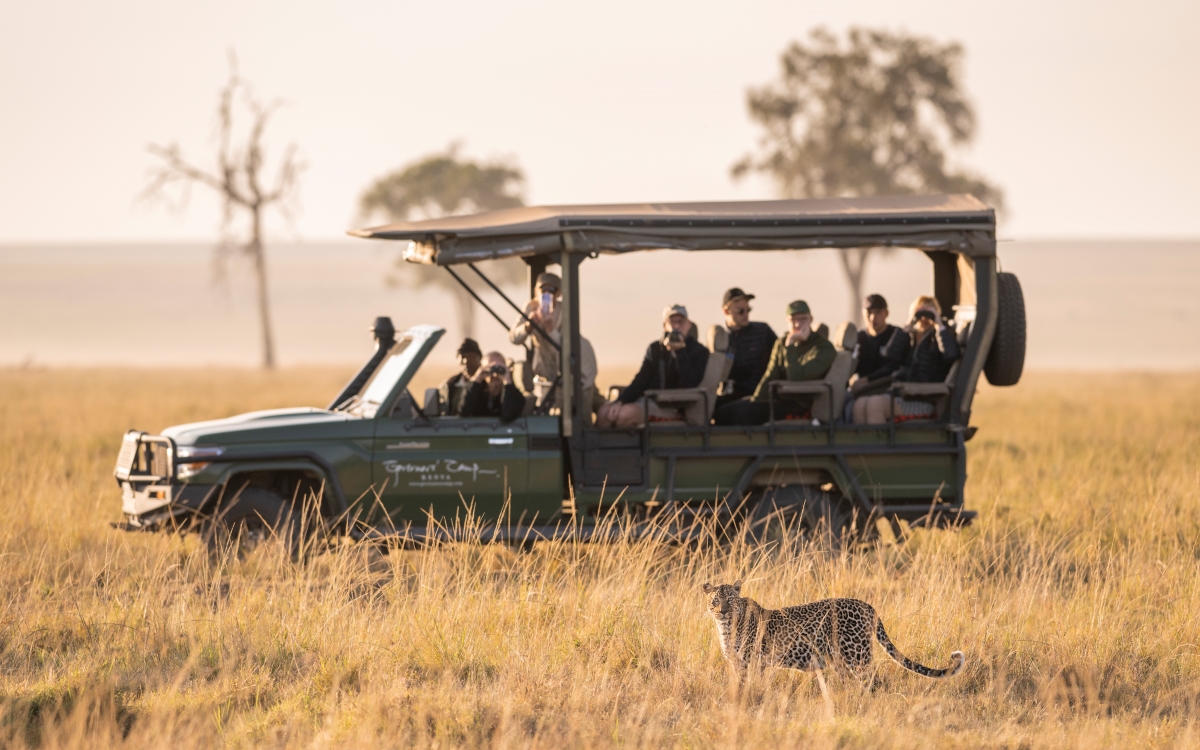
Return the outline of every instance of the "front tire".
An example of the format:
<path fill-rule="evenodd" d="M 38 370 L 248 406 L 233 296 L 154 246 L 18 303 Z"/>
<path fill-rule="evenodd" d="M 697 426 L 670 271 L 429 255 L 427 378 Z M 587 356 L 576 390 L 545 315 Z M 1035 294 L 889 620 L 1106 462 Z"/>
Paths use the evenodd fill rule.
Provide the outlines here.
<path fill-rule="evenodd" d="M 232 553 L 241 559 L 269 539 L 279 539 L 292 559 L 298 558 L 303 545 L 302 519 L 293 504 L 269 490 L 247 487 L 237 492 L 232 498 L 219 500 L 205 524 L 202 534 L 210 555 L 217 557 Z"/>

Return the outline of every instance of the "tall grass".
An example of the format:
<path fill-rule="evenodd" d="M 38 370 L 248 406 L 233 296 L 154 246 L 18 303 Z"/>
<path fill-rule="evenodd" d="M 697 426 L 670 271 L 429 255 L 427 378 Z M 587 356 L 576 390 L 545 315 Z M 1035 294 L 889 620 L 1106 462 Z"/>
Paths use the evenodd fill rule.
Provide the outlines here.
<path fill-rule="evenodd" d="M 119 517 L 119 497 L 110 473 L 122 432 L 259 408 L 324 402 L 349 373 L 309 369 L 266 375 L 233 371 L 0 371 L 0 580 L 3 586 L 0 744 L 52 747 L 407 747 L 633 747 L 784 746 L 809 747 L 1192 747 L 1200 738 L 1193 726 L 1200 706 L 1200 376 L 1033 375 L 1015 389 L 984 389 L 977 399 L 967 504 L 981 512 L 976 524 L 960 532 L 915 531 L 903 542 L 833 556 L 816 549 L 788 555 L 739 545 L 684 548 L 644 542 L 605 546 L 539 545 L 531 553 L 466 544 L 380 555 L 366 546 L 346 545 L 298 567 L 272 544 L 240 560 L 212 561 L 194 539 L 116 532 L 106 525 Z M 937 683 L 903 671 L 878 650 L 878 686 L 868 691 L 857 680 L 829 675 L 831 713 L 811 673 L 770 670 L 738 694 L 732 689 L 701 594 L 701 583 L 745 579 L 744 593 L 771 607 L 837 595 L 864 598 L 876 607 L 901 651 L 931 666 L 944 666 L 955 648 L 969 656 L 963 675 Z"/>

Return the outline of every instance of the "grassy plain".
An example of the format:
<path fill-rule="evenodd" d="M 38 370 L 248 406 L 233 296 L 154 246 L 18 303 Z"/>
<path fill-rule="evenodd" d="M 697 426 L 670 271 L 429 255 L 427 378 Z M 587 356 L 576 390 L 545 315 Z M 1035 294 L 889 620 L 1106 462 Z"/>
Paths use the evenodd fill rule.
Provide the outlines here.
<path fill-rule="evenodd" d="M 547 544 L 530 553 L 464 546 L 381 556 L 352 546 L 298 568 L 267 546 L 239 562 L 214 565 L 192 539 L 116 532 L 120 497 L 110 475 L 121 432 L 267 407 L 324 403 L 349 374 L 341 369 L 306 369 L 267 374 L 240 371 L 0 370 L 0 584 L 5 595 L 0 615 L 0 745 L 58 747 L 806 747 L 1195 747 L 1200 739 L 1200 430 L 1200 375 L 1031 375 L 1016 389 L 983 389 L 977 400 L 967 502 L 981 514 L 977 524 L 958 533 L 917 531 L 906 541 L 832 559 L 817 551 L 785 556 L 739 548 L 686 550 L 643 544 L 587 548 Z M 901 650 L 930 666 L 943 666 L 954 648 L 967 652 L 964 674 L 938 683 L 904 672 L 882 654 L 875 691 L 831 674 L 827 703 L 810 673 L 770 671 L 738 697 L 731 689 L 699 590 L 704 581 L 746 580 L 744 592 L 770 607 L 836 595 L 857 596 L 875 604 Z"/>

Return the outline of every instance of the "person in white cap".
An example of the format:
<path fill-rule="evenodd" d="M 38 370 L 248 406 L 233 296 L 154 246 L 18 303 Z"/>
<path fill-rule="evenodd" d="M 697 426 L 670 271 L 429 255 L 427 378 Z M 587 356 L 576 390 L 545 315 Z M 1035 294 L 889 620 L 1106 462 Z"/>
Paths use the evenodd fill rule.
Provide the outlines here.
<path fill-rule="evenodd" d="M 599 411 L 597 424 L 603 428 L 630 428 L 644 424 L 646 418 L 645 391 L 653 389 L 690 388 L 698 386 L 703 378 L 709 356 L 708 348 L 687 334 L 693 325 L 684 306 L 672 305 L 663 310 L 664 337 L 652 342 L 647 349 L 641 368 L 631 383 L 622 390 L 616 401 L 605 403 Z"/>
<path fill-rule="evenodd" d="M 561 346 L 561 305 L 562 301 L 561 278 L 556 274 L 547 272 L 539 275 L 536 282 L 536 295 L 525 306 L 526 317 L 535 322 L 557 344 Z M 510 330 L 509 339 L 512 344 L 524 346 L 528 340 L 532 346 L 532 370 L 534 377 L 546 386 L 557 381 L 560 373 L 559 351 L 544 340 L 543 335 L 530 323 L 521 318 Z M 586 338 L 581 337 L 580 365 L 581 373 L 582 402 L 589 406 L 588 421 L 593 402 L 598 396 L 595 385 L 597 363 L 593 347 Z M 562 400 L 561 382 L 555 390 L 555 406 L 561 406 Z"/>

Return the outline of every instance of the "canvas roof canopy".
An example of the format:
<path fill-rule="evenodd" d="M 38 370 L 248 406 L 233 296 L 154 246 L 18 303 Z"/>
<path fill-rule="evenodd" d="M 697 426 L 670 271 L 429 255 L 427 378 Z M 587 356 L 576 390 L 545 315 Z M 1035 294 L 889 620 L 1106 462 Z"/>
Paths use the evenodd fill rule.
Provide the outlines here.
<path fill-rule="evenodd" d="M 657 249 L 700 250 L 756 250 L 888 246 L 949 251 L 979 258 L 995 255 L 995 211 L 972 195 L 953 194 L 796 200 L 519 207 L 475 214 L 392 224 L 349 232 L 357 237 L 411 241 L 404 255 L 409 261 L 447 265 L 491 259 L 576 251 L 595 254 Z"/>

